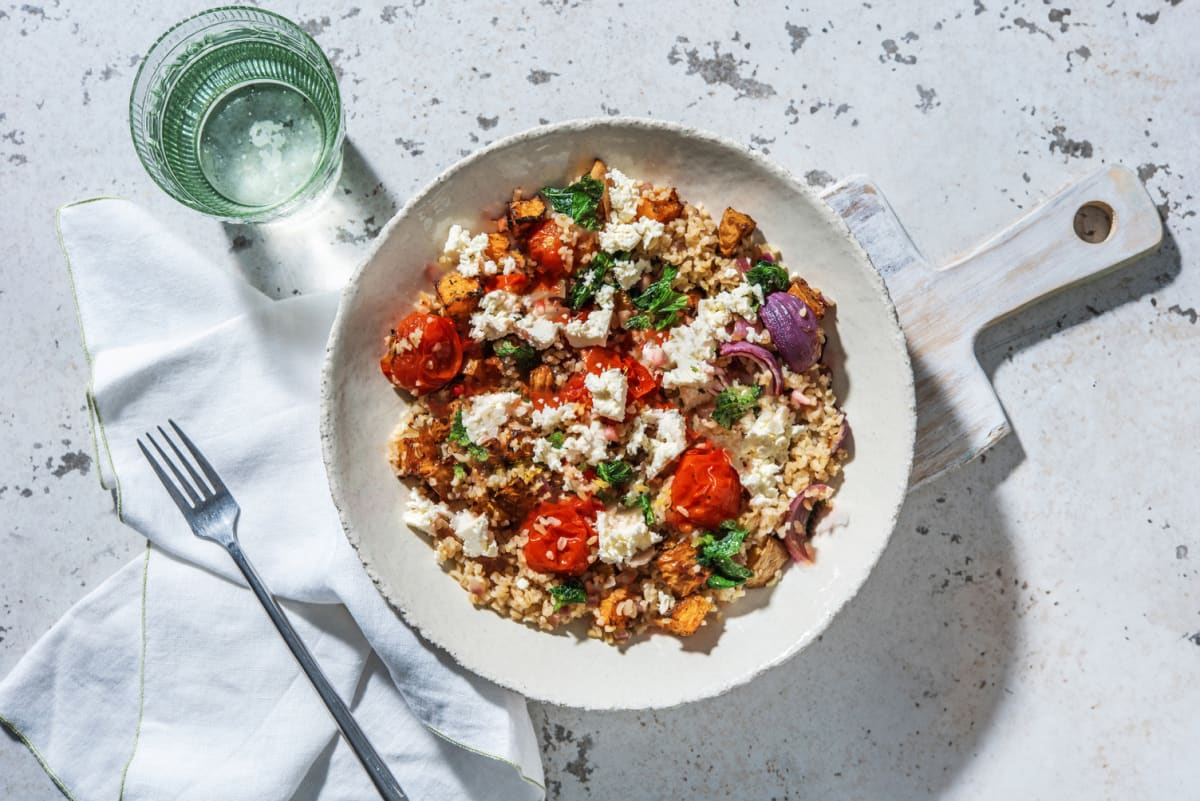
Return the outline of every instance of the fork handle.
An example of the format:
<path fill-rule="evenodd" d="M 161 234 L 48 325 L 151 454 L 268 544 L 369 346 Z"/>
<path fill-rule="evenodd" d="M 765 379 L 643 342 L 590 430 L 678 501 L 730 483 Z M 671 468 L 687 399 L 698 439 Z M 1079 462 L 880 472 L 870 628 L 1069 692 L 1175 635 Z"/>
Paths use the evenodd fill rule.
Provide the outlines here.
<path fill-rule="evenodd" d="M 330 683 L 278 604 L 273 597 L 240 547 L 238 541 L 234 540 L 224 545 L 282 637 L 327 707 L 343 735 L 353 750 L 380 794 L 387 801 L 409 801 L 393 775 L 360 728 L 352 714 Z"/>

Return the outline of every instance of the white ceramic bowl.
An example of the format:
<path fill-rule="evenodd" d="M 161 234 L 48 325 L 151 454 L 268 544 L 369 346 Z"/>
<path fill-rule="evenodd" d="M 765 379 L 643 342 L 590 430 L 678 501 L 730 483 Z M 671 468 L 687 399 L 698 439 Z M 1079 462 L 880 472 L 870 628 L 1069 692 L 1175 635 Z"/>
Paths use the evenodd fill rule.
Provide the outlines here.
<path fill-rule="evenodd" d="M 823 631 L 834 615 L 859 589 L 888 542 L 907 486 L 915 429 L 913 382 L 905 342 L 882 281 L 839 217 L 785 171 L 730 141 L 679 126 L 646 120 L 609 118 L 577 121 L 532 130 L 500 141 L 455 164 L 414 197 L 384 228 L 373 251 L 347 286 L 330 337 L 323 379 L 322 440 L 332 493 L 348 537 L 383 594 L 423 636 L 473 672 L 536 699 L 582 708 L 619 709 L 666 707 L 719 694 L 790 658 Z M 816 563 L 789 568 L 777 588 L 751 591 L 688 640 L 655 635 L 620 649 L 570 633 L 545 633 L 471 606 L 466 593 L 438 567 L 428 541 L 400 522 L 407 490 L 392 474 L 385 448 L 404 403 L 378 373 L 378 358 L 387 329 L 409 311 L 419 291 L 430 288 L 422 268 L 436 258 L 452 223 L 480 232 L 518 185 L 528 194 L 580 174 L 595 156 L 639 179 L 676 186 L 687 201 L 704 203 L 717 216 L 727 204 L 750 214 L 787 262 L 837 303 L 836 336 L 828 349 L 840 372 L 839 395 L 854 429 L 857 449 L 835 501 L 846 526 L 818 540 Z"/>

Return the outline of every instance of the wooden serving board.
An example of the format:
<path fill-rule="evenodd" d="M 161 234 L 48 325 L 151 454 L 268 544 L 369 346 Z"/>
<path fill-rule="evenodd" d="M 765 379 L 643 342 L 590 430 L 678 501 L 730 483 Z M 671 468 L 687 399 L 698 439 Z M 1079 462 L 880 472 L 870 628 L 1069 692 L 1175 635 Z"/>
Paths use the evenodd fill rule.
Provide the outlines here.
<path fill-rule="evenodd" d="M 844 220 L 885 281 L 907 339 L 916 388 L 917 432 L 910 486 L 917 485 L 977 456 L 1011 430 L 1002 406 L 975 355 L 975 340 L 980 330 L 1046 296 L 1103 273 L 1155 249 L 1162 239 L 1162 224 L 1153 202 L 1134 173 L 1120 165 L 1107 167 L 1070 186 L 961 257 L 934 269 L 917 249 L 879 189 L 865 177 L 855 175 L 827 188 L 822 197 Z"/>

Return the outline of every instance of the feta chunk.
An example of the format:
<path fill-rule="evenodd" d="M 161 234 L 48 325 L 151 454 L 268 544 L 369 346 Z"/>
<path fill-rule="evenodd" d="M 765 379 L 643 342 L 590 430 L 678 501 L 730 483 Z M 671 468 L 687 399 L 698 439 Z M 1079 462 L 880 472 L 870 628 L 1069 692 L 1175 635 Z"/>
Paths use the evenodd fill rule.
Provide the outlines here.
<path fill-rule="evenodd" d="M 492 558 L 498 556 L 498 548 L 490 532 L 488 522 L 485 516 L 474 514 L 466 509 L 455 514 L 451 519 L 451 526 L 456 536 L 463 542 L 463 554 L 473 558 L 482 557 Z"/>
<path fill-rule="evenodd" d="M 576 466 L 597 464 L 608 459 L 608 449 L 611 443 L 605 430 L 606 425 L 597 420 L 593 420 L 587 425 L 577 423 L 569 426 L 561 447 L 554 447 L 546 437 L 535 439 L 533 449 L 533 461 L 543 464 L 553 471 L 565 474 L 563 479 L 578 473 Z M 563 484 L 569 490 L 573 490 L 581 486 L 576 482 L 571 484 Z"/>
<path fill-rule="evenodd" d="M 576 349 L 595 346 L 604 346 L 607 341 L 613 313 L 612 308 L 598 308 L 591 311 L 586 319 L 578 318 L 569 320 L 564 327 L 564 333 L 569 344 Z"/>
<path fill-rule="evenodd" d="M 409 495 L 403 515 L 404 522 L 410 527 L 429 533 L 434 533 L 438 523 L 447 521 L 450 516 L 450 510 L 445 504 L 433 501 L 417 491 L 412 491 Z"/>
<path fill-rule="evenodd" d="M 641 196 L 637 181 L 627 176 L 618 169 L 610 169 L 606 175 L 608 186 L 610 209 L 609 220 L 618 223 L 633 223 L 638 217 L 638 207 Z"/>
<path fill-rule="evenodd" d="M 488 236 L 484 233 L 472 237 L 469 231 L 458 225 L 452 225 L 443 249 L 443 255 L 452 261 L 457 260 L 457 268 L 462 275 L 469 277 L 478 275 L 484 261 L 483 255 L 488 245 Z"/>
<path fill-rule="evenodd" d="M 535 409 L 532 413 L 532 425 L 543 431 L 551 431 L 561 429 L 568 423 L 578 419 L 579 404 L 573 403 L 565 403 L 557 406 L 546 406 L 541 409 Z"/>
<path fill-rule="evenodd" d="M 740 477 L 742 485 L 750 494 L 752 507 L 768 505 L 780 497 L 780 484 L 784 467 L 788 461 L 792 437 L 799 432 L 800 426 L 794 425 L 791 410 L 781 402 L 764 407 L 757 417 L 750 415 L 737 424 L 743 434 L 736 455 L 741 464 Z"/>
<path fill-rule="evenodd" d="M 555 344 L 558 338 L 558 334 L 561 328 L 561 324 L 547 318 L 533 315 L 527 315 L 515 321 L 514 329 L 539 350 L 543 350 Z"/>
<path fill-rule="evenodd" d="M 471 316 L 471 336 L 477 340 L 494 340 L 513 333 L 517 322 L 523 311 L 521 297 L 504 290 L 498 290 L 485 294 L 481 299 L 478 311 Z"/>
<path fill-rule="evenodd" d="M 650 260 L 642 259 L 618 259 L 613 262 L 613 276 L 623 290 L 629 290 L 651 266 Z"/>
<path fill-rule="evenodd" d="M 626 562 L 636 554 L 661 540 L 661 536 L 652 531 L 646 526 L 642 512 L 638 510 L 623 510 L 613 511 L 603 510 L 596 513 L 595 528 L 598 538 L 599 559 L 606 564 L 621 564 Z"/>
<path fill-rule="evenodd" d="M 624 420 L 627 392 L 627 380 L 621 369 L 610 369 L 598 374 L 588 374 L 585 379 L 585 385 L 592 395 L 592 408 L 596 415 L 620 422 Z"/>
<path fill-rule="evenodd" d="M 650 459 L 643 468 L 647 478 L 653 479 L 687 447 L 686 423 L 679 411 L 672 409 L 645 409 L 636 418 L 626 444 L 626 454 L 632 456 L 644 451 Z"/>
<path fill-rule="evenodd" d="M 655 220 L 643 216 L 631 222 L 625 223 L 610 223 L 598 232 L 600 248 L 609 253 L 632 250 L 639 246 L 647 250 L 652 248 L 665 233 L 665 225 Z"/>
<path fill-rule="evenodd" d="M 669 388 L 697 387 L 710 382 L 714 371 L 710 360 L 715 357 L 718 344 L 730 340 L 729 324 L 739 317 L 752 321 L 756 318 L 756 310 L 762 299 L 761 287 L 743 282 L 734 288 L 698 302 L 695 319 L 687 325 L 674 327 L 671 337 L 662 345 L 672 367 L 663 375 L 663 386 Z"/>
<path fill-rule="evenodd" d="M 469 405 L 462 411 L 462 423 L 471 442 L 480 445 L 497 437 L 501 428 L 524 404 L 517 393 L 509 392 L 499 392 L 474 396 Z"/>

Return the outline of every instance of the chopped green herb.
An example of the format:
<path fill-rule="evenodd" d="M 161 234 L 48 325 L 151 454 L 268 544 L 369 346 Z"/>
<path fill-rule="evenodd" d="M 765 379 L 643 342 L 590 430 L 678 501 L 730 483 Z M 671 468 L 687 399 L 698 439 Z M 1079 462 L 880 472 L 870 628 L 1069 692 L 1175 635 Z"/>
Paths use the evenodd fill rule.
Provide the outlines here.
<path fill-rule="evenodd" d="M 554 448 L 559 449 L 563 447 L 565 440 L 565 434 L 561 431 L 555 431 L 546 437 L 546 438 Z"/>
<path fill-rule="evenodd" d="M 569 582 L 569 583 L 552 587 L 548 590 L 555 601 L 553 609 L 556 612 L 564 606 L 569 604 L 586 603 L 587 599 L 586 593 L 582 585 L 577 582 Z"/>
<path fill-rule="evenodd" d="M 678 272 L 678 267 L 667 263 L 660 278 L 636 296 L 631 296 L 632 305 L 642 313 L 631 317 L 625 324 L 626 329 L 641 329 L 653 327 L 657 330 L 663 330 L 675 324 L 681 311 L 687 307 L 688 300 L 686 294 L 674 290 L 671 285 Z"/>
<path fill-rule="evenodd" d="M 707 582 L 707 586 L 714 589 L 727 589 L 739 586 L 745 582 L 745 579 L 741 580 L 732 580 L 720 575 L 715 574 L 710 576 Z"/>
<path fill-rule="evenodd" d="M 610 485 L 616 486 L 628 483 L 634 476 L 634 470 L 628 463 L 620 459 L 600 463 L 596 468 L 597 475 Z"/>
<path fill-rule="evenodd" d="M 697 560 L 700 564 L 712 567 L 717 574 L 711 578 L 719 579 L 715 584 L 710 577 L 709 587 L 722 588 L 737 586 L 754 576 L 753 571 L 743 565 L 733 561 L 732 557 L 739 552 L 745 539 L 749 532 L 745 529 L 739 528 L 733 520 L 726 520 L 717 530 L 724 535 L 719 540 L 710 533 L 704 534 L 697 542 L 699 553 Z"/>
<path fill-rule="evenodd" d="M 757 285 L 761 288 L 764 298 L 770 293 L 778 291 L 786 291 L 790 284 L 790 277 L 785 269 L 771 262 L 764 260 L 760 260 L 745 274 L 745 278 L 749 283 Z"/>
<path fill-rule="evenodd" d="M 762 387 L 755 385 L 748 386 L 739 384 L 735 384 L 723 390 L 718 394 L 715 408 L 712 416 L 715 421 L 727 429 L 732 429 L 733 425 L 752 409 L 757 408 L 757 402 L 762 393 Z"/>
<path fill-rule="evenodd" d="M 640 506 L 642 510 L 645 524 L 647 527 L 655 525 L 655 516 L 652 508 L 651 497 L 649 493 L 640 493 L 637 497 L 637 502 Z"/>
<path fill-rule="evenodd" d="M 571 309 L 577 311 L 593 300 L 595 295 L 604 283 L 604 279 L 617 256 L 601 251 L 595 254 L 580 277 L 573 283 L 567 294 L 567 299 Z"/>
<path fill-rule="evenodd" d="M 461 480 L 466 478 L 467 474 L 465 467 L 461 464 L 456 463 L 453 468 L 454 475 L 457 479 Z"/>
<path fill-rule="evenodd" d="M 527 369 L 533 366 L 538 360 L 537 352 L 532 346 L 523 343 L 518 344 L 508 340 L 502 340 L 495 343 L 493 347 L 495 355 L 503 359 L 512 359 L 520 368 Z"/>
<path fill-rule="evenodd" d="M 568 215 L 579 225 L 590 230 L 596 230 L 601 226 L 596 214 L 599 203 L 604 191 L 604 182 L 585 175 L 578 181 L 564 188 L 544 187 L 542 193 L 557 212 Z"/>
<path fill-rule="evenodd" d="M 472 443 L 462 421 L 462 411 L 458 410 L 455 414 L 448 438 L 450 442 L 464 447 L 472 457 L 481 462 L 488 461 L 489 453 L 485 447 Z"/>

